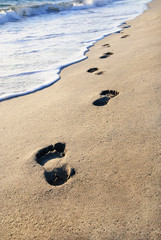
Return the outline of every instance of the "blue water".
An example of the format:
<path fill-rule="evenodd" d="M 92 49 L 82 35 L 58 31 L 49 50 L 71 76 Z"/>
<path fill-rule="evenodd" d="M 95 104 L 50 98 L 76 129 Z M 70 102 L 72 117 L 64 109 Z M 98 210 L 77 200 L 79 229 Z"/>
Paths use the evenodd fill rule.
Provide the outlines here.
<path fill-rule="evenodd" d="M 33 92 L 48 86 L 58 80 L 60 71 L 62 67 L 86 58 L 85 53 L 89 47 L 104 36 L 120 30 L 120 25 L 124 22 L 137 16 L 142 13 L 147 8 L 147 4 L 151 0 L 81 0 L 69 1 L 65 0 L 47 1 L 41 0 L 37 1 L 31 0 L 10 0 L 8 1 L 0 0 L 0 55 L 1 59 L 0 64 L 0 101 L 13 97 Z"/>

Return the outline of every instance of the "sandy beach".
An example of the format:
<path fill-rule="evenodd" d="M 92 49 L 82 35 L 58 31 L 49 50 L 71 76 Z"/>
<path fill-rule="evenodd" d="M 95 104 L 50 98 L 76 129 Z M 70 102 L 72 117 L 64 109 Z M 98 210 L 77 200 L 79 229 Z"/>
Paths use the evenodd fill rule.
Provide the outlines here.
<path fill-rule="evenodd" d="M 120 33 L 113 34 L 99 41 L 86 53 L 88 58 L 81 62 L 72 65 L 62 70 L 61 79 L 50 87 L 32 94 L 0 102 L 0 175 L 1 183 L 0 188 L 1 214 L 0 240 L 119 240 L 160 240 L 160 165 L 161 151 L 160 147 L 161 127 L 161 102 L 160 98 L 161 82 L 161 1 L 155 0 L 149 4 L 149 9 L 137 18 L 126 23 Z"/>

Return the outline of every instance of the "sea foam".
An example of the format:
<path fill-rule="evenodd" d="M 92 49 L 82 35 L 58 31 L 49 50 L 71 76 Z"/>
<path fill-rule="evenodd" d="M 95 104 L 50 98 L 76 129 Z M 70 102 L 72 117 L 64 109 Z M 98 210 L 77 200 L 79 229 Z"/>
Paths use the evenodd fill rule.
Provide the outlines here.
<path fill-rule="evenodd" d="M 50 2 L 47 4 L 41 1 L 41 4 L 36 4 L 31 1 L 24 5 L 6 7 L 1 10 L 1 22 L 6 23 L 0 25 L 0 51 L 1 55 L 0 68 L 0 101 L 10 98 L 30 93 L 46 87 L 59 80 L 59 73 L 62 68 L 71 64 L 82 60 L 86 58 L 85 53 L 96 41 L 111 33 L 121 30 L 120 24 L 141 14 L 146 8 L 145 4 L 149 0 L 117 0 L 113 1 L 105 0 L 93 0 L 77 1 L 57 0 L 54 4 Z"/>
<path fill-rule="evenodd" d="M 78 0 L 74 0 L 76 1 L 72 1 L 57 3 L 49 3 L 33 4 L 29 4 L 21 5 L 3 9 L 3 7 L 0 11 L 0 24 L 11 21 L 15 21 L 20 20 L 24 18 L 43 14 L 56 13 L 62 11 L 71 11 L 87 9 L 94 7 L 98 7 L 103 6 L 115 1 L 107 0 L 83 0 L 85 1 Z"/>

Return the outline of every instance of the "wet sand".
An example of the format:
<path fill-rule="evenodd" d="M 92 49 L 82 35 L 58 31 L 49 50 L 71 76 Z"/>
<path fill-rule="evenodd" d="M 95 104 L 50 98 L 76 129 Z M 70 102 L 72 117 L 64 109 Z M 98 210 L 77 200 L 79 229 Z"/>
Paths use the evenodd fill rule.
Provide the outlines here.
<path fill-rule="evenodd" d="M 159 193 L 160 165 L 161 107 L 160 93 L 161 87 L 161 29 L 161 4 L 160 0 L 156 0 L 149 4 L 150 9 L 140 16 L 124 25 L 122 32 L 113 34 L 97 42 L 87 54 L 88 58 L 84 61 L 72 65 L 62 70 L 61 75 L 61 80 L 50 87 L 36 93 L 6 101 L 0 103 L 0 173 L 1 185 L 0 189 L 1 207 L 0 215 L 1 220 L 0 235 L 1 240 L 102 240 L 131 240 L 160 239 L 160 228 L 159 209 L 160 197 Z"/>

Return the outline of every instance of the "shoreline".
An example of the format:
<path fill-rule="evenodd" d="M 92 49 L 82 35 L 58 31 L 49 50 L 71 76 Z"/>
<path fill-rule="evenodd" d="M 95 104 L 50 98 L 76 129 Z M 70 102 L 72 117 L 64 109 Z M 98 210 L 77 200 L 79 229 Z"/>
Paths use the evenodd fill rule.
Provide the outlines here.
<path fill-rule="evenodd" d="M 160 165 L 160 108 L 161 104 L 160 97 L 160 71 L 161 49 L 160 14 L 161 4 L 159 0 L 148 3 L 148 10 L 134 19 L 126 23 L 132 27 L 123 29 L 120 33 L 110 35 L 96 42 L 94 46 L 86 53 L 87 59 L 64 68 L 60 74 L 61 80 L 49 87 L 35 93 L 0 103 L 0 130 L 1 138 L 0 142 L 1 186 L 1 222 L 0 235 L 3 240 L 48 240 L 96 240 L 125 239 L 131 240 L 140 239 L 160 239 L 159 205 L 160 201 L 159 191 Z M 61 148 L 64 150 L 57 150 L 56 143 L 62 143 Z"/>
<path fill-rule="evenodd" d="M 123 25 L 126 25 L 126 22 L 130 21 L 135 19 L 149 9 L 149 4 L 154 0 L 151 0 L 151 2 L 146 4 L 145 3 L 146 8 L 143 12 L 139 14 L 134 18 L 130 19 L 125 22 L 123 22 L 119 25 L 117 26 L 118 30 L 114 32 L 106 34 L 99 38 L 95 40 L 93 40 L 93 43 L 87 47 L 83 54 L 81 59 L 71 63 L 65 65 L 60 67 L 59 72 L 57 74 L 57 79 L 56 79 L 49 83 L 45 83 L 41 85 L 40 86 L 33 89 L 31 89 L 27 91 L 13 94 L 8 94 L 10 95 L 0 97 L 0 103 L 4 101 L 10 100 L 12 99 L 21 97 L 32 94 L 36 92 L 40 91 L 53 85 L 58 81 L 62 79 L 61 78 L 60 75 L 62 70 L 67 67 L 72 66 L 70 65 L 76 64 L 87 59 L 87 57 L 86 53 L 89 52 L 91 47 L 94 47 L 97 42 L 113 34 L 121 33 L 120 32 L 124 29 Z"/>

